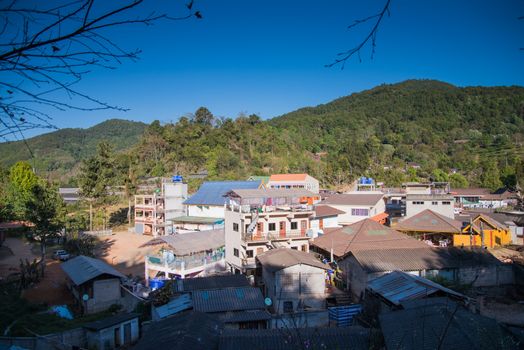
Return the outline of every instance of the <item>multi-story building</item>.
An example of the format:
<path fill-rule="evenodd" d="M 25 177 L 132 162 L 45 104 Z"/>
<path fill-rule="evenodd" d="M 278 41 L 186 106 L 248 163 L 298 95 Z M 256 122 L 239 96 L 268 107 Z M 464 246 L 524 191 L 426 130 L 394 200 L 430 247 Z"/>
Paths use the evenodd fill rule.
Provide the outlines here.
<path fill-rule="evenodd" d="M 270 176 L 269 181 L 267 184 L 267 188 L 280 189 L 304 189 L 310 191 L 314 193 L 319 193 L 319 181 L 307 174 L 276 174 Z"/>
<path fill-rule="evenodd" d="M 344 213 L 338 214 L 338 223 L 341 225 L 348 225 L 365 219 L 374 217 L 385 212 L 386 208 L 385 204 L 384 195 L 382 192 L 370 191 L 361 191 L 344 194 L 333 194 L 326 198 L 322 203 L 339 210 Z"/>
<path fill-rule="evenodd" d="M 308 239 L 309 241 L 308 230 L 310 226 L 310 220 L 315 214 L 313 204 L 319 201 L 319 195 L 302 189 L 258 189 L 254 190 L 232 190 L 226 196 L 225 226 L 226 256 L 226 261 L 230 268 L 236 272 L 251 273 L 256 267 L 255 257 L 270 249 L 281 247 L 300 250 L 305 252 L 309 251 Z"/>
<path fill-rule="evenodd" d="M 454 200 L 453 195 L 445 194 L 407 194 L 405 199 L 406 205 L 406 218 L 412 217 L 428 209 L 439 214 L 454 220 Z"/>
<path fill-rule="evenodd" d="M 185 213 L 185 209 L 183 203 L 187 198 L 187 184 L 183 182 L 181 176 L 174 176 L 171 180 L 163 179 L 160 188 L 156 189 L 154 193 L 150 194 L 135 195 L 135 232 L 139 234 L 143 234 L 155 236 L 169 234 L 173 233 L 173 228 L 171 220 Z"/>

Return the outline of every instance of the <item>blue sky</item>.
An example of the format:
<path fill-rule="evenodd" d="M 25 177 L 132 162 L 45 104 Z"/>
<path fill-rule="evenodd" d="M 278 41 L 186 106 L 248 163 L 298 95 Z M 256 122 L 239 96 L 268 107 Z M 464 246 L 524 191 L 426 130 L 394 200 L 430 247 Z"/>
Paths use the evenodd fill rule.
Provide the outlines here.
<path fill-rule="evenodd" d="M 154 26 L 121 28 L 109 34 L 122 46 L 129 49 L 140 48 L 143 52 L 138 63 L 127 62 L 116 70 L 95 70 L 77 86 L 79 90 L 112 104 L 130 108 L 128 112 L 105 111 L 95 112 L 53 112 L 54 124 L 59 127 L 89 127 L 112 117 L 150 122 L 157 119 L 163 122 L 176 121 L 180 116 L 194 111 L 200 106 L 205 106 L 218 116 L 236 117 L 240 112 L 260 114 L 263 118 L 271 118 L 301 107 L 319 104 L 384 83 L 392 83 L 413 78 L 432 78 L 460 85 L 524 85 L 524 50 L 524 21 L 516 18 L 524 15 L 524 0 L 481 1 L 431 0 L 392 0 L 391 17 L 385 18 L 378 34 L 375 58 L 371 60 L 369 47 L 362 50 L 362 63 L 355 58 L 349 62 L 344 70 L 323 67 L 334 59 L 337 53 L 354 46 L 365 34 L 365 28 L 347 31 L 347 26 L 355 20 L 376 13 L 384 4 L 383 0 L 349 1 L 195 0 L 195 5 L 203 13 L 204 19 L 161 23 Z M 167 6 L 181 1 L 152 1 Z"/>

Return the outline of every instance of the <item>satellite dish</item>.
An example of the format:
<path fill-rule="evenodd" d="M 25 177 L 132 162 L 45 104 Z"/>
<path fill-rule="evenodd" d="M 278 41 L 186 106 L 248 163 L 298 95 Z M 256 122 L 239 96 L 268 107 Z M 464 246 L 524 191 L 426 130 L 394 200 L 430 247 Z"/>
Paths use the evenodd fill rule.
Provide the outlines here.
<path fill-rule="evenodd" d="M 264 299 L 264 302 L 267 307 L 268 305 L 268 307 L 272 305 L 272 301 L 271 298 L 267 297 Z"/>
<path fill-rule="evenodd" d="M 83 294 L 82 299 L 84 301 L 88 301 L 89 299 L 89 295 L 87 294 Z"/>

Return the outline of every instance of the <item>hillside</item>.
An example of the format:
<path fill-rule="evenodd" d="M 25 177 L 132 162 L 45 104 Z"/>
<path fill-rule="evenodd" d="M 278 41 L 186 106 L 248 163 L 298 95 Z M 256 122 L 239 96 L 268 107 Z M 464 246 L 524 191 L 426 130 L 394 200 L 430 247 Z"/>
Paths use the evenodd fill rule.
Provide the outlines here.
<path fill-rule="evenodd" d="M 145 123 L 115 119 L 111 119 L 87 129 L 73 128 L 64 129 L 27 139 L 27 142 L 35 157 L 34 163 L 38 171 L 50 172 L 55 176 L 62 177 L 67 174 L 78 165 L 81 160 L 95 153 L 97 144 L 102 140 L 106 140 L 112 144 L 116 151 L 123 151 L 129 149 L 138 142 L 146 127 Z M 22 141 L 15 142 L 0 143 L 0 166 L 7 167 L 20 160 L 30 160 L 29 151 Z"/>

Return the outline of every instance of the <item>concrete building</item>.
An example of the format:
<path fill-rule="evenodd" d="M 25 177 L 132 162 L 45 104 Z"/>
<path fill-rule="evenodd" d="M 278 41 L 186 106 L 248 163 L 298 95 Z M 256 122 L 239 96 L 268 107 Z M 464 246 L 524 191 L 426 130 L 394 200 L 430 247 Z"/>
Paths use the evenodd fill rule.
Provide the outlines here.
<path fill-rule="evenodd" d="M 276 174 L 270 176 L 269 182 L 267 184 L 267 188 L 278 189 L 304 189 L 310 191 L 314 193 L 319 193 L 320 188 L 318 180 L 312 177 L 307 174 Z"/>
<path fill-rule="evenodd" d="M 331 268 L 316 258 L 314 254 L 285 248 L 278 248 L 266 252 L 260 255 L 256 258 L 261 270 L 261 280 L 264 292 L 264 296 L 270 298 L 272 302 L 271 309 L 275 314 L 302 312 L 308 310 L 326 310 L 326 271 Z"/>
<path fill-rule="evenodd" d="M 211 181 L 205 182 L 200 186 L 199 190 L 183 203 L 186 207 L 186 213 L 185 215 L 193 217 L 220 218 L 225 218 L 225 206 L 226 200 L 225 195 L 230 191 L 236 189 L 257 189 L 262 187 L 262 183 L 259 179 L 258 181 Z"/>
<path fill-rule="evenodd" d="M 225 218 L 226 261 L 232 270 L 240 272 L 251 272 L 256 268 L 255 261 L 256 256 L 276 247 L 285 247 L 307 252 L 309 249 L 307 232 L 310 227 L 310 219 L 314 214 L 313 204 L 320 199 L 319 195 L 302 189 L 257 189 L 255 190 L 232 190 L 227 195 Z"/>
<path fill-rule="evenodd" d="M 314 238 L 320 235 L 324 234 L 324 229 L 336 228 L 340 227 L 339 223 L 338 216 L 345 213 L 343 211 L 327 205 L 316 205 L 314 208 L 314 214 L 310 220 L 310 231 L 312 231 L 311 236 Z"/>
<path fill-rule="evenodd" d="M 114 304 L 122 304 L 121 281 L 125 276 L 106 263 L 101 260 L 83 256 L 79 256 L 60 264 L 67 276 L 67 285 L 74 297 L 78 306 L 81 308 L 84 314 L 96 313 L 105 310 Z"/>
<path fill-rule="evenodd" d="M 150 241 L 145 245 L 156 248 L 145 256 L 145 270 L 146 284 L 149 284 L 149 279 L 155 277 L 159 274 L 163 274 L 163 278 L 167 279 L 178 278 L 185 278 L 217 273 L 225 270 L 225 251 L 224 229 L 218 229 L 216 230 L 192 232 L 167 236 L 161 236 Z"/>
<path fill-rule="evenodd" d="M 514 205 L 517 203 L 516 195 L 504 188 L 498 190 L 493 192 L 491 190 L 483 188 L 468 188 L 466 189 L 453 189 L 451 192 L 458 207 L 468 209 L 480 209 L 478 208 L 493 209 L 502 208 Z"/>
<path fill-rule="evenodd" d="M 406 218 L 412 217 L 424 211 L 429 209 L 439 214 L 454 220 L 455 215 L 454 210 L 454 199 L 452 195 L 446 194 L 406 194 Z"/>
<path fill-rule="evenodd" d="M 87 342 L 87 348 L 92 349 L 115 349 L 123 347 L 126 348 L 138 341 L 140 333 L 139 330 L 139 314 L 135 313 L 118 314 L 114 316 L 85 324 L 83 327 L 85 329 Z"/>
<path fill-rule="evenodd" d="M 187 184 L 182 182 L 182 178 L 174 175 L 173 179 L 162 179 L 161 186 L 153 194 L 143 194 L 135 196 L 135 233 L 156 236 L 174 233 L 171 220 L 185 214 L 185 208 L 182 203 L 187 199 Z"/>
<path fill-rule="evenodd" d="M 320 203 L 330 206 L 344 212 L 343 214 L 339 214 L 338 217 L 339 224 L 344 225 L 348 225 L 377 215 L 385 212 L 386 206 L 384 196 L 381 192 L 362 191 L 345 194 L 332 194 Z"/>

